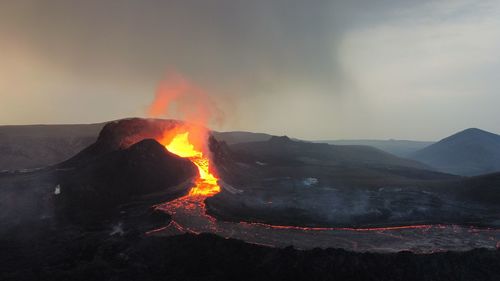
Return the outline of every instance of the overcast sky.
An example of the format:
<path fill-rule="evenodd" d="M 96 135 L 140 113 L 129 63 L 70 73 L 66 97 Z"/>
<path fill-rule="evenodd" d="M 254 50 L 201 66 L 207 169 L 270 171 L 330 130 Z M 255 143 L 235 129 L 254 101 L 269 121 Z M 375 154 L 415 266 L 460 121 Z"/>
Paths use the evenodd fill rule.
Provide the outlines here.
<path fill-rule="evenodd" d="M 168 71 L 179 73 L 206 91 L 224 113 L 224 122 L 213 129 L 258 131 L 307 139 L 384 138 L 435 140 L 469 127 L 478 127 L 500 134 L 500 1 L 389 1 L 372 1 L 216 0 L 140 1 L 131 0 L 31 1 L 0 1 L 0 124 L 67 123 L 83 123 L 98 122 L 133 116 L 145 116 L 159 83 Z"/>

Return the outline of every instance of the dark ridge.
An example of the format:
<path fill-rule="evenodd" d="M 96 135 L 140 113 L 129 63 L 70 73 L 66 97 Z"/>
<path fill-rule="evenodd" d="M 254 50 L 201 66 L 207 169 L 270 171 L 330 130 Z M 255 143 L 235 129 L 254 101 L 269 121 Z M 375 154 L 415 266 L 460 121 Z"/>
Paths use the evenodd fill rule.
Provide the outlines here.
<path fill-rule="evenodd" d="M 219 141 L 223 141 L 229 145 L 237 143 L 249 142 L 260 141 L 266 141 L 268 140 L 273 136 L 268 134 L 262 133 L 254 133 L 252 132 L 238 131 L 222 132 L 212 131 L 212 135 Z"/>
<path fill-rule="evenodd" d="M 287 144 L 293 141 L 287 136 L 273 136 L 269 139 L 268 143 L 269 142 L 273 144 Z"/>

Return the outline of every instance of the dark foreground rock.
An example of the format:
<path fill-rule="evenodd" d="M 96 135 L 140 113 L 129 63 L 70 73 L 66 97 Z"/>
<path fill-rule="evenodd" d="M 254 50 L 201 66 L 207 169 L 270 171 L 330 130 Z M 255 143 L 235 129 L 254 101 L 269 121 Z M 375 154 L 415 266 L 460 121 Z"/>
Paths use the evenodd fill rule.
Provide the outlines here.
<path fill-rule="evenodd" d="M 101 232 L 69 233 L 64 236 L 48 234 L 37 240 L 18 242 L 1 240 L 0 245 L 0 280 L 153 280 L 281 280 L 420 280 L 500 280 L 500 250 L 495 251 L 480 249 L 462 253 L 449 252 L 426 255 L 418 255 L 407 252 L 392 254 L 355 253 L 337 249 L 300 251 L 290 248 L 280 249 L 248 244 L 237 240 L 225 239 L 212 235 L 185 235 L 169 237 L 147 237 L 137 234 L 111 235 Z"/>

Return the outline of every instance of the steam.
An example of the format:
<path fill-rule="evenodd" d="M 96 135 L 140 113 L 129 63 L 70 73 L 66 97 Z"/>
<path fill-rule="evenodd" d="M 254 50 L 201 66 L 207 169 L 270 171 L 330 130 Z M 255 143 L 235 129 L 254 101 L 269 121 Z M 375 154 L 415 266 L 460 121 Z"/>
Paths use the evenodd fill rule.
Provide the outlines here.
<path fill-rule="evenodd" d="M 216 105 L 207 93 L 198 86 L 178 73 L 170 72 L 160 84 L 155 94 L 155 97 L 148 110 L 148 115 L 155 118 L 164 117 L 175 117 L 194 124 L 203 126 L 214 125 L 222 125 L 224 114 Z"/>

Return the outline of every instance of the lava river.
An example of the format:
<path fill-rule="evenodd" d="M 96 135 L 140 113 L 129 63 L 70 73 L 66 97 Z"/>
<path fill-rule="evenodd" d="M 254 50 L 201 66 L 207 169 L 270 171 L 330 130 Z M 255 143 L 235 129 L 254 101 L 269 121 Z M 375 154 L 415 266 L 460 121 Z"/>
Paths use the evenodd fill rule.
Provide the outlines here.
<path fill-rule="evenodd" d="M 418 225 L 383 228 L 310 228 L 287 226 L 281 226 L 258 223 L 220 221 L 207 214 L 204 201 L 208 197 L 212 196 L 221 191 L 217 177 L 211 171 L 209 158 L 189 142 L 188 132 L 175 135 L 168 144 L 164 144 L 168 150 L 182 157 L 187 157 L 198 167 L 199 175 L 188 195 L 157 206 L 157 208 L 170 214 L 172 218 L 171 223 L 165 227 L 148 232 L 149 235 L 175 235 L 185 233 L 212 233 L 223 237 L 239 239 L 251 243 L 278 247 L 293 246 L 300 249 L 322 248 L 331 247 L 355 251 L 386 252 L 394 252 L 406 250 L 419 253 L 428 253 L 440 251 L 454 250 L 463 251 L 475 248 L 500 248 L 500 230 L 496 229 L 467 227 L 455 225 Z"/>

